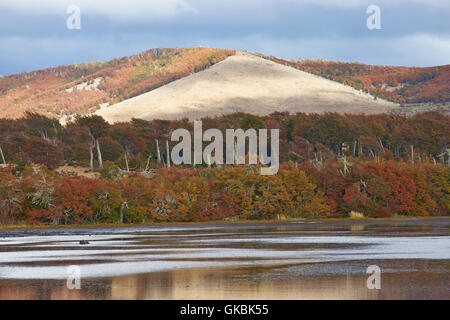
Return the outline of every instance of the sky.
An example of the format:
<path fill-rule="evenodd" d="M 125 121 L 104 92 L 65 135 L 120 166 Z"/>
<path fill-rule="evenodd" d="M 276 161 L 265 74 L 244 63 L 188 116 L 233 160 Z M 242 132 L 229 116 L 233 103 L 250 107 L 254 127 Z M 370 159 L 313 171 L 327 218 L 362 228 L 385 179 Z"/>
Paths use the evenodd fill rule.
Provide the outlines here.
<path fill-rule="evenodd" d="M 424 66 L 450 64 L 450 0 L 442 0 L 247 0 L 84 0 L 0 0 L 0 76 L 49 67 L 89 61 L 107 61 L 115 58 L 134 54 L 153 48 L 166 48 L 204 46 L 244 50 L 291 59 L 320 59 L 383 65 Z M 67 23 L 72 27 L 77 21 L 70 6 L 79 8 L 80 28 L 68 28 Z M 372 21 L 374 11 L 366 12 L 371 4 L 379 7 L 379 19 Z M 380 28 L 371 29 L 367 27 L 367 19 L 371 22 L 380 21 Z"/>

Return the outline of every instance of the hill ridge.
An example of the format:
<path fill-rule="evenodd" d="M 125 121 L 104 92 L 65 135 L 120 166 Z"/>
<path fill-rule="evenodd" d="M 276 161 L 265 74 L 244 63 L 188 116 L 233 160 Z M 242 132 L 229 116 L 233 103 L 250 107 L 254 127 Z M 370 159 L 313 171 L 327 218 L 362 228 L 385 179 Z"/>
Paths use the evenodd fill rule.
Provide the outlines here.
<path fill-rule="evenodd" d="M 321 113 L 333 111 L 351 113 L 383 113 L 397 105 L 380 99 L 376 100 L 370 95 L 345 86 L 339 83 L 274 62 L 245 51 L 236 51 L 235 54 L 207 69 L 180 79 L 152 91 L 124 101 L 109 107 L 104 107 L 96 112 L 110 122 L 127 121 L 134 117 L 148 120 L 157 118 L 171 120 L 185 118 L 193 119 L 237 112 L 244 112 L 259 115 L 266 115 L 277 111 Z"/>
<path fill-rule="evenodd" d="M 35 112 L 49 117 L 69 119 L 75 115 L 91 114 L 97 110 L 155 90 L 177 80 L 207 69 L 233 55 L 250 55 L 258 57 L 330 80 L 394 103 L 405 104 L 415 110 L 422 110 L 443 106 L 450 109 L 450 65 L 420 68 L 415 67 L 375 66 L 353 63 L 318 60 L 289 60 L 246 51 L 202 47 L 192 48 L 161 48 L 148 50 L 134 55 L 118 58 L 105 62 L 84 62 L 70 65 L 54 67 L 30 72 L 0 77 L 0 118 L 19 118 L 27 111 Z M 234 97 L 228 102 L 235 111 L 244 111 L 248 100 Z M 274 110 L 278 110 L 280 101 L 268 95 L 267 100 Z M 329 101 L 330 111 L 336 111 L 333 101 Z M 259 111 L 263 112 L 268 107 L 262 104 Z M 398 109 L 406 112 L 409 108 Z"/>

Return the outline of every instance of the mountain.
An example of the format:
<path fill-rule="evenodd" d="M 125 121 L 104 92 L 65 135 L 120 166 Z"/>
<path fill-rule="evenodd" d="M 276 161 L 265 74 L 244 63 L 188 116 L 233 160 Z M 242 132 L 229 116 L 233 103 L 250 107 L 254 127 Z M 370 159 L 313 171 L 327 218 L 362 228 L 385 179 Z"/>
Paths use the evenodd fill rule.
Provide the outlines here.
<path fill-rule="evenodd" d="M 294 61 L 233 50 L 200 47 L 177 49 L 154 49 L 132 56 L 119 58 L 106 62 L 89 62 L 0 77 L 0 118 L 19 118 L 28 110 L 50 117 L 66 119 L 78 114 L 88 114 L 96 112 L 111 121 L 124 121 L 134 117 L 148 119 L 160 118 L 171 119 L 211 116 L 239 111 L 262 115 L 278 111 L 303 112 L 379 113 L 397 110 L 400 104 L 420 103 L 445 104 L 450 103 L 450 65 L 425 68 L 417 68 L 362 65 L 364 64 L 305 60 Z"/>
<path fill-rule="evenodd" d="M 237 54 L 226 59 L 205 70 L 183 78 L 159 88 L 111 106 L 102 108 L 96 112 L 110 122 L 127 121 L 134 117 L 148 120 L 155 119 L 163 119 L 172 120 L 184 118 L 194 119 L 209 116 L 228 114 L 236 112 L 245 112 L 257 115 L 265 115 L 278 111 L 317 113 L 331 112 L 350 113 L 363 113 L 367 114 L 382 113 L 396 106 L 394 103 L 379 99 L 375 100 L 373 96 L 335 82 L 244 52 L 237 52 Z"/>
<path fill-rule="evenodd" d="M 113 104 L 159 87 L 170 82 L 206 68 L 234 54 L 234 50 L 229 50 L 206 48 L 188 48 L 184 49 L 154 49 L 133 56 L 120 58 L 103 63 L 99 62 L 83 63 L 2 77 L 0 77 L 0 118 L 17 118 L 23 115 L 25 111 L 31 111 L 55 118 L 77 114 L 86 114 L 94 111 L 102 105 Z"/>

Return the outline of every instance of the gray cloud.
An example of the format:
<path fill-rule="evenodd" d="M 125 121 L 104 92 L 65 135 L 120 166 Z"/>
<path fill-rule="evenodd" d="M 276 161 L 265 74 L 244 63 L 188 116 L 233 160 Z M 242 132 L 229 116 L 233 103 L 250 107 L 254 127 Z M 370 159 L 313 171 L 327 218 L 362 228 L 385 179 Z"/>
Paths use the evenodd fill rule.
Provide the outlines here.
<path fill-rule="evenodd" d="M 224 1 L 202 0 L 136 0 L 122 1 L 100 0 L 44 0 L 37 2 L 30 0 L 2 0 L 0 7 L 0 74 L 8 74 L 83 61 L 106 60 L 125 55 L 129 55 L 155 47 L 182 47 L 199 45 L 250 50 L 286 58 L 307 58 L 352 61 L 375 64 L 410 65 L 424 66 L 450 63 L 450 23 L 448 17 L 450 13 L 450 2 L 437 0 L 426 1 L 386 0 L 376 1 L 381 8 L 382 29 L 370 31 L 366 27 L 366 6 L 374 1 L 356 0 L 339 1 L 331 0 L 231 0 Z M 82 30 L 67 30 L 65 22 L 67 5 L 73 3 L 80 6 L 82 15 Z"/>

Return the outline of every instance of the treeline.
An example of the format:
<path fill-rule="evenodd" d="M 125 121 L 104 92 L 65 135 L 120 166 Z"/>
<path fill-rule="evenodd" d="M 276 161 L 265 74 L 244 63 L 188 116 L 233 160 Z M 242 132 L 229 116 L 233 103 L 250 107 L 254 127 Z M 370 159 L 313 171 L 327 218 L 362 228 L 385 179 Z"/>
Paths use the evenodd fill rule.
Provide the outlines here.
<path fill-rule="evenodd" d="M 255 166 L 191 166 L 174 167 L 166 156 L 173 146 L 170 137 L 173 130 L 180 128 L 193 129 L 191 121 L 136 120 L 110 125 L 98 116 L 80 117 L 63 127 L 57 121 L 29 112 L 24 118 L 16 120 L 0 120 L 0 196 L 0 217 L 2 223 L 15 223 L 19 222 L 63 224 L 105 222 L 200 221 L 237 218 L 256 219 L 271 219 L 281 217 L 346 217 L 353 211 L 372 217 L 389 217 L 393 215 L 448 215 L 450 210 L 450 167 L 448 139 L 450 135 L 450 123 L 448 116 L 437 113 L 428 113 L 409 117 L 382 115 L 297 114 L 279 113 L 261 117 L 241 113 L 202 120 L 203 130 L 210 128 L 229 129 L 267 128 L 280 130 L 280 171 L 275 176 L 262 176 Z M 98 177 L 77 176 L 53 170 L 63 165 L 95 171 Z"/>
<path fill-rule="evenodd" d="M 302 114 L 276 113 L 262 117 L 239 113 L 213 118 L 202 118 L 203 131 L 214 127 L 225 133 L 225 129 L 280 129 L 280 162 L 291 161 L 295 163 L 309 162 L 319 167 L 329 159 L 341 159 L 349 157 L 367 160 L 403 160 L 415 164 L 428 161 L 449 164 L 450 117 L 439 113 L 430 112 L 408 117 L 393 115 L 342 115 L 334 113 L 320 114 Z M 174 144 L 169 140 L 174 129 L 185 128 L 193 134 L 193 123 L 186 119 L 177 121 L 157 120 L 148 121 L 135 119 L 130 122 L 111 125 L 98 115 L 80 117 L 63 127 L 57 120 L 28 112 L 25 117 L 17 120 L 0 119 L 0 162 L 11 163 L 20 166 L 35 164 L 41 164 L 51 169 L 66 164 L 102 169 L 104 161 L 110 161 L 124 170 L 140 170 L 157 167 L 167 161 L 167 152 Z"/>

